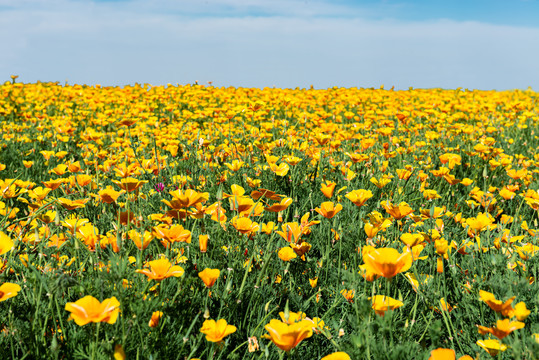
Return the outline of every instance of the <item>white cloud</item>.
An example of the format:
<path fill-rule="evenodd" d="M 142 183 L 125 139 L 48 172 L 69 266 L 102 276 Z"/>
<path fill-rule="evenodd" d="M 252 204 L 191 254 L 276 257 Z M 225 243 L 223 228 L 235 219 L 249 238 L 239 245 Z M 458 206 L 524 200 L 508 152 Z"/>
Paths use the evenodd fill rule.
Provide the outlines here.
<path fill-rule="evenodd" d="M 319 89 L 334 86 L 377 87 L 382 84 L 403 89 L 410 87 L 427 87 L 499 89 L 532 87 L 539 90 L 539 71 L 535 61 L 539 56 L 539 28 L 514 27 L 445 20 L 426 22 L 370 21 L 359 17 L 343 16 L 346 7 L 334 7 L 320 1 L 310 2 L 307 9 L 305 2 L 280 0 L 261 6 L 259 1 L 219 0 L 205 4 L 200 1 L 133 1 L 106 3 L 61 0 L 33 1 L 23 0 L 13 9 L 0 10 L 0 39 L 5 50 L 0 57 L 0 80 L 7 80 L 10 74 L 19 74 L 22 81 L 31 82 L 38 80 L 110 85 L 122 85 L 135 82 L 157 84 L 213 81 L 216 86 L 283 87 L 307 87 L 312 84 Z M 194 16 L 197 12 L 203 14 L 206 5 L 216 10 L 209 16 Z M 237 16 L 253 12 L 272 16 Z M 8 8 L 11 2 L 0 2 L 0 8 Z"/>

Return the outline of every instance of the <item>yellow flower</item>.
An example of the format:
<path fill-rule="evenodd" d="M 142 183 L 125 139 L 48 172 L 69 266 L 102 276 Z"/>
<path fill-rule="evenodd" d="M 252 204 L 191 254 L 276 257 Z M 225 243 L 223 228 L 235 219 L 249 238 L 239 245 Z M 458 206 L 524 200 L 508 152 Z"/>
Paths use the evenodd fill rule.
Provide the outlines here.
<path fill-rule="evenodd" d="M 20 285 L 11 283 L 3 283 L 0 287 L 0 302 L 4 301 L 8 299 L 16 296 L 21 289 Z"/>
<path fill-rule="evenodd" d="M 385 209 L 387 213 L 391 215 L 394 219 L 399 220 L 405 217 L 413 212 L 413 210 L 406 202 L 402 202 L 398 205 L 394 205 L 390 202 L 388 201 L 384 201 L 386 202 L 381 202 L 381 206 Z"/>
<path fill-rule="evenodd" d="M 514 306 L 514 314 L 512 315 L 516 316 L 519 321 L 524 321 L 528 316 L 531 312 L 526 308 L 526 304 L 524 302 L 520 302 Z"/>
<path fill-rule="evenodd" d="M 504 344 L 500 343 L 500 341 L 495 339 L 490 339 L 486 340 L 479 340 L 475 343 L 478 345 L 486 351 L 493 357 L 497 355 L 500 351 L 504 352 L 507 348 L 508 347 Z"/>
<path fill-rule="evenodd" d="M 214 269 L 206 268 L 198 274 L 206 286 L 207 287 L 209 288 L 213 286 L 218 278 L 220 274 L 220 270 L 218 269 Z"/>
<path fill-rule="evenodd" d="M 119 309 L 120 303 L 114 296 L 101 302 L 92 296 L 89 295 L 73 303 L 67 303 L 65 306 L 66 311 L 72 312 L 68 320 L 74 320 L 77 325 L 82 326 L 92 322 L 106 322 L 113 325 L 116 321 L 119 314 Z"/>
<path fill-rule="evenodd" d="M 141 273 L 148 276 L 148 280 L 155 279 L 153 280 L 160 281 L 169 277 L 180 277 L 184 275 L 184 270 L 182 267 L 175 265 L 173 266 L 168 259 L 164 258 L 159 259 L 148 262 L 149 269 L 137 269 L 136 272 Z"/>
<path fill-rule="evenodd" d="M 289 169 L 289 165 L 287 163 L 283 162 L 277 166 L 275 163 L 270 164 L 270 169 L 277 175 L 282 177 L 284 176 L 288 173 Z"/>
<path fill-rule="evenodd" d="M 359 207 L 363 206 L 368 199 L 372 198 L 373 194 L 370 190 L 358 189 L 360 190 L 354 190 L 345 195 L 345 197 L 352 201 L 355 205 Z"/>
<path fill-rule="evenodd" d="M 294 348 L 302 341 L 307 338 L 311 337 L 313 333 L 312 329 L 313 325 L 312 321 L 307 320 L 303 320 L 289 324 L 283 322 L 275 319 L 272 319 L 269 324 L 265 325 L 265 329 L 268 331 L 271 341 L 279 348 L 287 352 Z"/>
<path fill-rule="evenodd" d="M 224 319 L 220 319 L 216 322 L 215 320 L 208 320 L 204 321 L 202 328 L 199 330 L 206 335 L 206 340 L 213 342 L 222 342 L 223 338 L 235 332 L 236 332 L 237 328 L 235 326 L 227 324 L 227 321 Z"/>
<path fill-rule="evenodd" d="M 320 359 L 322 360 L 349 360 L 351 359 L 349 355 L 344 352 L 334 352 L 334 353 L 327 355 Z"/>
<path fill-rule="evenodd" d="M 412 266 L 412 256 L 410 252 L 399 253 L 398 250 L 391 248 L 380 248 L 364 253 L 363 257 L 367 270 L 373 273 L 386 278 L 391 278 L 402 272 L 406 271 Z"/>
<path fill-rule="evenodd" d="M 324 196 L 329 199 L 330 198 L 332 197 L 336 184 L 335 182 L 331 182 L 327 181 L 329 182 L 322 183 L 321 190 Z"/>
<path fill-rule="evenodd" d="M 376 295 L 372 298 L 368 299 L 372 301 L 372 307 L 378 315 L 384 316 L 386 311 L 395 309 L 403 306 L 403 303 L 400 301 L 384 295 Z"/>
<path fill-rule="evenodd" d="M 122 345 L 118 344 L 116 346 L 115 344 L 114 355 L 114 360 L 124 360 L 126 359 L 126 355 Z"/>
<path fill-rule="evenodd" d="M 104 203 L 108 203 L 108 204 L 116 202 L 117 198 L 125 192 L 124 190 L 118 192 L 114 190 L 111 186 L 107 186 L 106 189 L 100 190 L 98 193 L 101 199 Z"/>
<path fill-rule="evenodd" d="M 0 255 L 2 255 L 8 252 L 13 248 L 14 244 L 14 243 L 9 236 L 4 233 L 5 232 L 0 231 Z"/>

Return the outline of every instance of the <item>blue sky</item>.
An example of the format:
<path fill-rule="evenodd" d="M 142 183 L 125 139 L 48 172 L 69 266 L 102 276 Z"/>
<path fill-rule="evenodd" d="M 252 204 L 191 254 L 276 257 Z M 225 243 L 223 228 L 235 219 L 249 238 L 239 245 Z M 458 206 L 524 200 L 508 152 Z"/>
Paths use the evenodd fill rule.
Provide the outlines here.
<path fill-rule="evenodd" d="M 212 82 L 215 86 L 327 88 L 332 86 L 365 87 L 394 86 L 398 89 L 416 88 L 525 89 L 529 87 L 539 91 L 539 0 L 486 1 L 368 0 L 363 1 L 327 0 L 0 0 L 0 39 L 4 49 L 0 55 L 0 81 L 7 81 L 11 74 L 18 74 L 22 82 L 54 81 L 83 84 L 122 85 L 141 83 L 156 85 Z"/>

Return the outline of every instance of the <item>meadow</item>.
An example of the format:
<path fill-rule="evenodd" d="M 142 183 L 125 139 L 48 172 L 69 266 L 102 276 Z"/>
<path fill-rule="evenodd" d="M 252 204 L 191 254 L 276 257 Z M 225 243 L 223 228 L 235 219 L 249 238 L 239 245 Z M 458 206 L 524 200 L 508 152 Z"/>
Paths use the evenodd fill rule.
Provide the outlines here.
<path fill-rule="evenodd" d="M 539 260 L 539 97 L 532 89 L 508 91 L 334 88 L 326 89 L 220 88 L 205 84 L 109 87 L 52 83 L 19 83 L 15 75 L 0 86 L 0 225 L 0 352 L 5 359 L 485 359 L 538 359 L 539 350 L 539 289 L 537 282 Z"/>

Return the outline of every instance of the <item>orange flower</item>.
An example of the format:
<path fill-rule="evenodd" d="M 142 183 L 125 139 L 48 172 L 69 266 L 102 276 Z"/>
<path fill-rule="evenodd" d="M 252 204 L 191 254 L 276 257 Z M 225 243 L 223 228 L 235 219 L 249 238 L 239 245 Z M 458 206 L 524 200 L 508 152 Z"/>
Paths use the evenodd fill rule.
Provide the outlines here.
<path fill-rule="evenodd" d="M 288 223 L 282 224 L 282 230 L 284 231 L 274 231 L 287 241 L 289 242 L 298 243 L 302 234 L 303 234 L 303 228 L 296 222 L 292 222 Z"/>
<path fill-rule="evenodd" d="M 428 360 L 454 360 L 456 359 L 456 355 L 454 350 L 453 349 L 439 348 L 438 349 L 432 350 L 430 354 L 430 356 Z"/>
<path fill-rule="evenodd" d="M 294 348 L 302 341 L 307 338 L 311 337 L 313 333 L 312 329 L 313 325 L 312 321 L 307 320 L 303 320 L 289 324 L 283 322 L 275 319 L 272 319 L 269 324 L 265 325 L 265 329 L 269 332 L 269 336 L 272 342 L 279 348 L 287 352 Z"/>
<path fill-rule="evenodd" d="M 213 342 L 222 342 L 223 338 L 235 332 L 236 332 L 237 328 L 235 326 L 229 325 L 225 319 L 220 319 L 216 322 L 215 320 L 208 320 L 204 321 L 202 328 L 199 330 L 206 335 L 206 340 Z"/>
<path fill-rule="evenodd" d="M 357 206 L 359 207 L 363 206 L 368 199 L 372 198 L 373 194 L 370 190 L 358 189 L 360 190 L 354 190 L 344 196 L 347 198 L 351 201 Z"/>
<path fill-rule="evenodd" d="M 278 212 L 283 211 L 289 207 L 292 203 L 293 201 L 291 198 L 285 197 L 280 202 L 264 208 L 266 211 L 273 212 Z"/>
<path fill-rule="evenodd" d="M 406 271 L 412 266 L 412 256 L 410 252 L 399 253 L 396 249 L 390 248 L 380 248 L 364 253 L 363 257 L 367 270 L 380 276 L 387 278 L 391 278 L 397 275 L 398 273 Z"/>
<path fill-rule="evenodd" d="M 142 186 L 148 182 L 147 180 L 140 180 L 130 177 L 126 177 L 128 178 L 122 178 L 121 181 L 113 180 L 112 181 L 122 189 L 128 192 L 132 192 L 139 189 Z"/>
<path fill-rule="evenodd" d="M 327 199 L 328 197 L 328 199 L 332 197 L 336 184 L 335 182 L 326 182 L 322 184 L 321 189 L 322 192 Z"/>
<path fill-rule="evenodd" d="M 152 228 L 152 234 L 158 239 L 160 239 L 163 246 L 167 247 L 171 244 L 176 242 L 180 242 L 191 243 L 191 232 L 185 228 L 181 225 L 176 224 L 169 227 L 163 224 Z"/>
<path fill-rule="evenodd" d="M 164 258 L 159 259 L 148 262 L 149 269 L 137 269 L 136 272 L 143 274 L 147 276 L 149 280 L 153 279 L 159 281 L 169 277 L 180 277 L 184 275 L 184 270 L 182 267 L 175 265 L 173 266 L 168 259 Z"/>
<path fill-rule="evenodd" d="M 146 249 L 149 244 L 154 237 L 149 231 L 143 231 L 145 232 L 141 235 L 139 231 L 134 229 L 133 229 L 128 232 L 128 237 L 132 240 L 135 245 L 139 250 L 143 250 Z"/>
<path fill-rule="evenodd" d="M 315 211 L 326 218 L 329 219 L 333 218 L 336 214 L 342 210 L 342 205 L 340 204 L 335 205 L 333 202 L 323 202 L 320 207 L 321 208 L 315 208 Z"/>
<path fill-rule="evenodd" d="M 484 290 L 480 290 L 479 295 L 480 295 L 480 299 L 486 303 L 493 310 L 500 313 L 504 316 L 512 316 L 514 310 L 511 305 L 516 296 L 511 297 L 511 298 L 504 302 L 497 300 L 493 294 Z"/>
<path fill-rule="evenodd" d="M 479 333 L 483 335 L 489 333 L 493 334 L 496 337 L 501 340 L 507 336 L 512 332 L 522 328 L 526 325 L 522 322 L 518 321 L 511 321 L 508 319 L 503 320 L 498 320 L 495 327 L 489 328 L 482 326 L 478 326 Z"/>
<path fill-rule="evenodd" d="M 254 222 L 250 219 L 246 217 L 242 217 L 238 218 L 236 215 L 235 217 L 231 219 L 231 223 L 237 231 L 238 230 L 240 233 L 250 235 L 258 231 L 259 227 L 258 223 Z"/>
<path fill-rule="evenodd" d="M 90 199 L 84 199 L 72 200 L 64 198 L 58 198 L 57 201 L 67 210 L 72 210 L 85 207 L 85 203 Z"/>
<path fill-rule="evenodd" d="M 153 311 L 151 318 L 148 323 L 149 327 L 154 328 L 158 326 L 161 318 L 163 317 L 163 312 L 159 311 L 155 311 L 154 313 Z"/>
<path fill-rule="evenodd" d="M 295 250 L 288 246 L 280 249 L 278 253 L 278 256 L 281 260 L 286 262 L 291 260 L 297 257 Z"/>
<path fill-rule="evenodd" d="M 220 270 L 218 269 L 213 269 L 207 268 L 198 274 L 206 286 L 207 288 L 211 288 L 214 285 L 220 274 Z"/>
<path fill-rule="evenodd" d="M 12 283 L 3 283 L 0 287 L 0 302 L 4 301 L 8 299 L 16 296 L 21 289 L 20 285 Z"/>
<path fill-rule="evenodd" d="M 66 311 L 72 312 L 68 320 L 74 320 L 77 325 L 82 326 L 92 322 L 98 323 L 99 322 L 106 322 L 110 324 L 114 324 L 118 318 L 120 302 L 114 297 L 105 300 L 101 302 L 92 296 L 89 295 L 73 303 L 67 303 L 65 306 Z"/>
<path fill-rule="evenodd" d="M 201 235 L 203 234 L 199 235 L 199 244 L 200 252 L 203 253 L 207 252 L 207 248 L 209 237 L 209 235 Z"/>
<path fill-rule="evenodd" d="M 334 353 L 327 355 L 320 359 L 323 360 L 349 360 L 351 359 L 349 355 L 347 353 L 343 352 L 334 352 Z"/>
<path fill-rule="evenodd" d="M 200 193 L 190 189 L 183 191 L 180 189 L 174 191 L 170 191 L 169 194 L 173 197 L 172 201 L 161 200 L 170 207 L 175 210 L 184 209 L 193 206 L 198 203 L 203 203 L 209 199 L 209 193 Z"/>
<path fill-rule="evenodd" d="M 385 209 L 387 213 L 391 215 L 394 219 L 399 220 L 405 217 L 413 212 L 413 210 L 406 202 L 402 202 L 398 205 L 394 205 L 389 202 L 390 201 L 386 201 L 381 203 L 381 206 Z"/>

